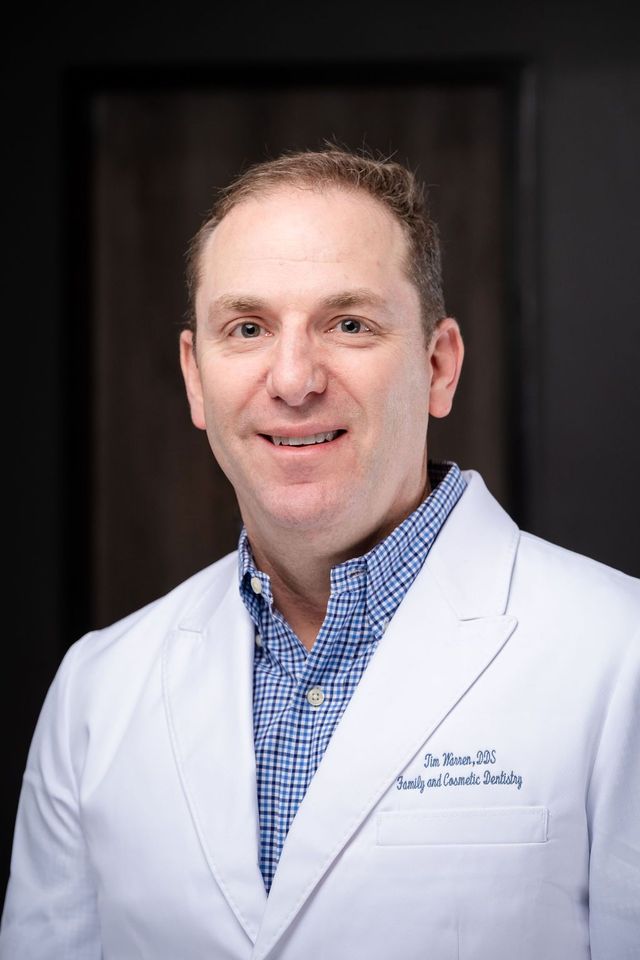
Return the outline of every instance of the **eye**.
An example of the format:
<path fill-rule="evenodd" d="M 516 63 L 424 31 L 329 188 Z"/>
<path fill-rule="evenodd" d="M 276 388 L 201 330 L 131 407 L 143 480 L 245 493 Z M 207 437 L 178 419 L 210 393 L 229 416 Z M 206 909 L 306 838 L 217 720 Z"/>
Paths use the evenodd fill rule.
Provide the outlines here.
<path fill-rule="evenodd" d="M 233 329 L 231 333 L 232 336 L 247 339 L 251 339 L 259 337 L 264 332 L 262 327 L 257 323 L 253 321 L 244 321 Z"/>
<path fill-rule="evenodd" d="M 339 321 L 337 327 L 340 332 L 351 334 L 356 334 L 364 331 L 368 332 L 369 328 L 361 321 L 352 317 L 347 317 Z"/>

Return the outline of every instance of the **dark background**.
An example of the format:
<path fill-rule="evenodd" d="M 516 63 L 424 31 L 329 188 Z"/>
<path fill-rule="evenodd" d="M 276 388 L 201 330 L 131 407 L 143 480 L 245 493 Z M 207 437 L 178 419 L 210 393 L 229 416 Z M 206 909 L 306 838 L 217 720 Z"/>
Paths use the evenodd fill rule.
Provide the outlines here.
<path fill-rule="evenodd" d="M 11 831 L 27 746 L 47 686 L 69 642 L 69 609 L 84 602 L 85 586 L 73 556 L 73 508 L 84 517 L 86 476 L 80 468 L 87 416 L 82 401 L 82 346 L 69 298 L 69 276 L 82 285 L 87 263 L 73 235 L 79 211 L 69 208 L 74 179 L 83 167 L 71 149 L 65 123 L 69 74 L 106 67 L 109 72 L 224 69 L 257 83 L 273 69 L 362 65 L 363 84 L 399 63 L 465 70 L 469 63 L 527 68 L 535 88 L 535 161 L 528 172 L 535 186 L 530 228 L 533 279 L 529 349 L 535 353 L 535 382 L 527 380 L 526 411 L 518 442 L 527 453 L 526 500 L 520 512 L 533 532 L 640 576 L 640 510 L 636 490 L 640 466 L 639 419 L 640 293 L 638 227 L 640 223 L 640 80 L 638 7 L 629 3 L 554 2 L 534 4 L 483 2 L 365 4 L 172 4 L 158 0 L 156 4 L 24 6 L 4 28 L 3 197 L 5 368 L 5 469 L 8 536 L 4 546 L 9 575 L 4 632 L 2 705 L 5 709 L 0 869 L 6 877 Z"/>

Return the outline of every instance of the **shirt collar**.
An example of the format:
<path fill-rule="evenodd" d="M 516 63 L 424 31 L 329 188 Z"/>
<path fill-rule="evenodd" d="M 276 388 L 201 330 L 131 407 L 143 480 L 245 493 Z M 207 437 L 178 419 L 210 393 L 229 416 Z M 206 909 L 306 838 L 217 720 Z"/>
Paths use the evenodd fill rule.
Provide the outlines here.
<path fill-rule="evenodd" d="M 331 595 L 366 589 L 367 610 L 369 622 L 376 633 L 383 631 L 424 562 L 443 524 L 466 487 L 466 483 L 458 466 L 454 463 L 429 461 L 428 468 L 431 492 L 419 506 L 383 540 L 361 557 L 350 559 L 331 569 Z M 263 629 L 263 618 L 272 612 L 273 601 L 269 576 L 258 570 L 254 561 L 246 529 L 242 529 L 238 545 L 239 583 L 241 596 L 258 630 Z"/>

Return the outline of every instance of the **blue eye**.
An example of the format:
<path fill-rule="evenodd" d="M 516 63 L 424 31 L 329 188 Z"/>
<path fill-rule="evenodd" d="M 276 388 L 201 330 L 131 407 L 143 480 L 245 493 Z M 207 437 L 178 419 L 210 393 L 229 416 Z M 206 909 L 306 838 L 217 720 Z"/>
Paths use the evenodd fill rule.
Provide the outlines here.
<path fill-rule="evenodd" d="M 358 320 L 354 318 L 346 318 L 340 321 L 339 325 L 340 331 L 350 334 L 355 334 L 360 332 L 364 325 Z"/>
<path fill-rule="evenodd" d="M 258 324 L 251 321 L 247 321 L 242 323 L 233 330 L 233 335 L 247 339 L 259 337 L 262 331 L 262 327 Z"/>

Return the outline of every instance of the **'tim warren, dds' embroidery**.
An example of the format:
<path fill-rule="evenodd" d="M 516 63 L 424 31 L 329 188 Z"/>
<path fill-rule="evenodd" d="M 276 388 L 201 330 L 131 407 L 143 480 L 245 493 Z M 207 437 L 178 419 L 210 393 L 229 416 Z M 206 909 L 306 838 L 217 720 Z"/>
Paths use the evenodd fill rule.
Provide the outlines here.
<path fill-rule="evenodd" d="M 438 755 L 425 753 L 423 765 L 425 769 L 466 767 L 476 768 L 464 773 L 451 772 L 447 769 L 425 779 L 421 774 L 408 778 L 401 775 L 396 779 L 396 789 L 401 790 L 410 790 L 424 793 L 425 789 L 435 789 L 446 787 L 515 786 L 518 791 L 522 788 L 523 776 L 513 770 L 496 770 L 497 756 L 497 749 L 480 749 L 468 754 L 458 754 L 448 751 Z"/>

